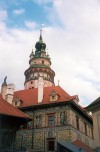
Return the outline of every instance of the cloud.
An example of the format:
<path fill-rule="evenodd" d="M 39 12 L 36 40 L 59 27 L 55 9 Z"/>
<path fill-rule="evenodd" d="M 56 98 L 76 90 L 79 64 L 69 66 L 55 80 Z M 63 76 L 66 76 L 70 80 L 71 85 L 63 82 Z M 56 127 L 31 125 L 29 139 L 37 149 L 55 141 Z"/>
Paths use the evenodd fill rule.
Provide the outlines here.
<path fill-rule="evenodd" d="M 34 2 L 38 4 L 48 4 L 52 2 L 52 0 L 31 0 Z"/>
<path fill-rule="evenodd" d="M 20 15 L 25 13 L 25 9 L 17 9 L 13 11 L 15 15 Z"/>
<path fill-rule="evenodd" d="M 86 0 L 82 1 L 78 0 L 53 0 L 51 8 L 46 7 L 46 2 L 45 5 L 45 11 L 47 11 L 46 16 L 51 24 L 48 26 L 43 28 L 43 39 L 47 46 L 47 51 L 51 57 L 52 67 L 56 74 L 55 81 L 56 86 L 60 79 L 60 86 L 64 88 L 70 95 L 78 94 L 80 101 L 81 105 L 87 105 L 94 100 L 100 95 L 100 72 L 99 68 L 100 62 L 100 20 L 100 4 L 98 0 Z M 37 25 L 36 21 L 30 22 L 25 19 L 25 26 L 29 28 L 18 29 L 8 28 L 6 25 L 7 12 L 6 12 L 0 24 L 1 29 L 0 34 L 0 48 L 1 52 L 0 59 L 0 75 L 1 73 L 0 83 L 2 83 L 3 79 L 7 74 L 8 78 L 7 82 L 15 83 L 17 89 L 24 89 L 24 82 L 25 78 L 24 76 L 24 72 L 29 66 L 28 62 L 32 47 L 38 41 L 39 35 L 39 29 L 37 32 Z M 57 26 L 59 20 L 62 26 Z M 37 1 L 41 3 L 46 1 Z"/>
<path fill-rule="evenodd" d="M 36 22 L 30 21 L 25 21 L 25 24 L 27 28 L 32 29 L 36 28 L 37 26 Z"/>

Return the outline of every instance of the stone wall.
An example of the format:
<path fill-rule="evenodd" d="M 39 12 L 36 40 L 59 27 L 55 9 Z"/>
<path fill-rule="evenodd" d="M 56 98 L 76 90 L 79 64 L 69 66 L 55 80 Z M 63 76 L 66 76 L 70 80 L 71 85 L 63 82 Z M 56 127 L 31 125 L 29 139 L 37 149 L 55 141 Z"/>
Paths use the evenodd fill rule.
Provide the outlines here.
<path fill-rule="evenodd" d="M 93 127 L 91 123 L 86 120 L 85 119 L 82 115 L 78 115 L 80 114 L 69 106 L 68 105 L 58 107 L 60 106 L 46 108 L 34 110 L 34 112 L 30 111 L 26 111 L 26 113 L 30 115 L 32 118 L 34 114 L 34 121 L 29 124 L 17 133 L 16 140 L 16 146 L 18 147 L 23 146 L 29 148 L 27 149 L 31 149 L 33 144 L 34 152 L 35 150 L 36 152 L 40 151 L 44 151 L 47 152 L 48 150 L 48 140 L 54 140 L 55 145 L 55 152 L 57 148 L 57 142 L 60 141 L 65 141 L 63 142 L 71 141 L 77 139 L 81 140 L 82 141 L 88 145 L 93 148 L 94 146 L 94 142 L 92 138 L 91 132 L 88 129 Z M 54 114 L 55 124 L 54 126 L 50 127 L 48 125 L 48 115 L 50 114 Z M 76 125 L 76 120 L 75 118 L 77 114 L 79 118 L 79 124 L 80 128 L 81 129 L 77 130 Z M 86 122 L 87 126 L 87 135 L 85 134 L 83 122 Z M 37 126 L 37 118 L 40 119 L 41 119 L 40 124 L 41 125 Z M 63 117 L 61 118 L 61 114 L 63 114 Z M 64 119 L 63 122 L 61 119 Z M 39 125 L 39 121 L 38 119 L 38 123 Z M 33 143 L 32 142 L 33 140 Z"/>

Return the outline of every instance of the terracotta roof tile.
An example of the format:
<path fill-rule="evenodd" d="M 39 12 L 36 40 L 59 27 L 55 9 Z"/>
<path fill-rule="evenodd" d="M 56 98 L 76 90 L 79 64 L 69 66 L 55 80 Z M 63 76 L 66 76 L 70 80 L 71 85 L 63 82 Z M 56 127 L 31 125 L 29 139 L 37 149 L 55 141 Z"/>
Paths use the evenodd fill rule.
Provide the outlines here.
<path fill-rule="evenodd" d="M 18 117 L 25 118 L 29 118 L 29 117 L 18 109 L 16 108 L 15 107 L 4 100 L 3 99 L 1 95 L 0 96 L 0 114 L 2 115 L 6 115 Z"/>
<path fill-rule="evenodd" d="M 84 149 L 86 152 L 95 152 L 91 149 L 93 148 L 91 148 L 84 143 L 77 139 L 76 140 L 72 142 L 72 143 L 80 148 Z"/>
<path fill-rule="evenodd" d="M 45 104 L 50 104 L 56 102 L 60 102 L 69 101 L 75 99 L 76 96 L 71 96 L 64 90 L 59 86 L 52 86 L 50 87 L 44 87 L 44 92 L 43 101 L 40 103 L 38 103 L 38 90 L 37 88 L 25 90 L 16 91 L 14 94 L 15 98 L 17 97 L 21 100 L 23 101 L 23 102 L 20 107 L 25 107 L 34 105 Z M 52 101 L 51 103 L 50 99 L 50 95 L 53 90 L 59 95 L 59 97 L 57 101 Z"/>

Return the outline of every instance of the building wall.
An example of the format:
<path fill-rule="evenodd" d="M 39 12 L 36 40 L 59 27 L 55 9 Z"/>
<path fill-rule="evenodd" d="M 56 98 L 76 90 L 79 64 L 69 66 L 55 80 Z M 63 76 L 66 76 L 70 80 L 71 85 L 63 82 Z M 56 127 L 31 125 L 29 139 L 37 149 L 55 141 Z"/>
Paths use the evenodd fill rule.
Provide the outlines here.
<path fill-rule="evenodd" d="M 36 80 L 31 80 L 25 83 L 25 89 L 29 88 L 28 89 L 38 88 L 38 79 Z M 52 81 L 51 83 L 49 80 L 44 80 L 44 87 L 53 86 L 54 85 Z"/>
<path fill-rule="evenodd" d="M 98 147 L 100 147 L 100 110 L 93 113 L 93 118 L 94 132 L 95 146 Z"/>
<path fill-rule="evenodd" d="M 26 127 L 27 129 L 22 128 L 21 132 L 18 132 L 17 135 L 17 146 L 21 146 L 21 144 L 26 147 L 31 149 L 32 145 L 32 137 L 33 139 L 33 147 L 36 152 L 37 151 L 48 151 L 48 141 L 50 140 L 54 140 L 55 146 L 55 152 L 57 148 L 57 142 L 59 141 L 68 142 L 66 141 L 71 141 L 75 139 L 79 139 L 91 147 L 94 148 L 94 142 L 92 138 L 92 134 L 89 130 L 89 128 L 92 128 L 92 124 L 89 123 L 83 116 L 79 115 L 79 113 L 73 110 L 70 106 L 67 105 L 65 106 L 66 105 L 58 107 L 59 106 L 34 110 L 34 113 L 31 112 L 33 111 L 27 111 L 27 112 L 32 118 L 34 114 L 34 121 L 29 123 Z M 48 117 L 54 115 L 54 122 L 55 122 L 54 126 L 48 126 Z M 78 130 L 76 126 L 76 114 L 79 118 L 79 125 L 80 129 Z M 85 133 L 83 123 L 85 121 L 87 125 L 87 134 Z M 37 121 L 38 116 L 40 119 L 40 126 L 38 126 L 39 122 Z M 33 131 L 32 129 L 32 124 L 34 127 Z M 18 138 L 21 138 L 21 140 L 18 140 Z M 24 136 L 23 138 L 21 137 Z M 27 141 L 28 139 L 28 143 Z"/>
<path fill-rule="evenodd" d="M 44 61 L 44 65 L 48 65 L 46 66 L 50 67 L 50 61 L 48 59 L 44 58 L 35 58 L 31 61 L 30 66 L 36 64 L 41 65 L 42 63 L 42 61 Z"/>

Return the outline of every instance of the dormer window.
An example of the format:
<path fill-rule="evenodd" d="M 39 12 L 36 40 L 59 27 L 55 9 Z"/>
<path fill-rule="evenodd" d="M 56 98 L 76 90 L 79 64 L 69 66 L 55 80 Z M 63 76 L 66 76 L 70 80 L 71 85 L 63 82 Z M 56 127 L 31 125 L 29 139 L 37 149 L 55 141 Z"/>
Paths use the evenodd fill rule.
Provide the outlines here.
<path fill-rule="evenodd" d="M 17 106 L 17 102 L 15 102 L 15 106 Z"/>
<path fill-rule="evenodd" d="M 59 97 L 59 96 L 53 89 L 50 95 L 50 101 L 57 101 Z"/>
<path fill-rule="evenodd" d="M 20 106 L 22 104 L 22 100 L 21 100 L 17 97 L 16 96 L 13 100 L 13 105 L 16 107 Z"/>
<path fill-rule="evenodd" d="M 56 99 L 55 98 L 54 94 L 53 96 L 52 94 L 52 100 Z"/>

